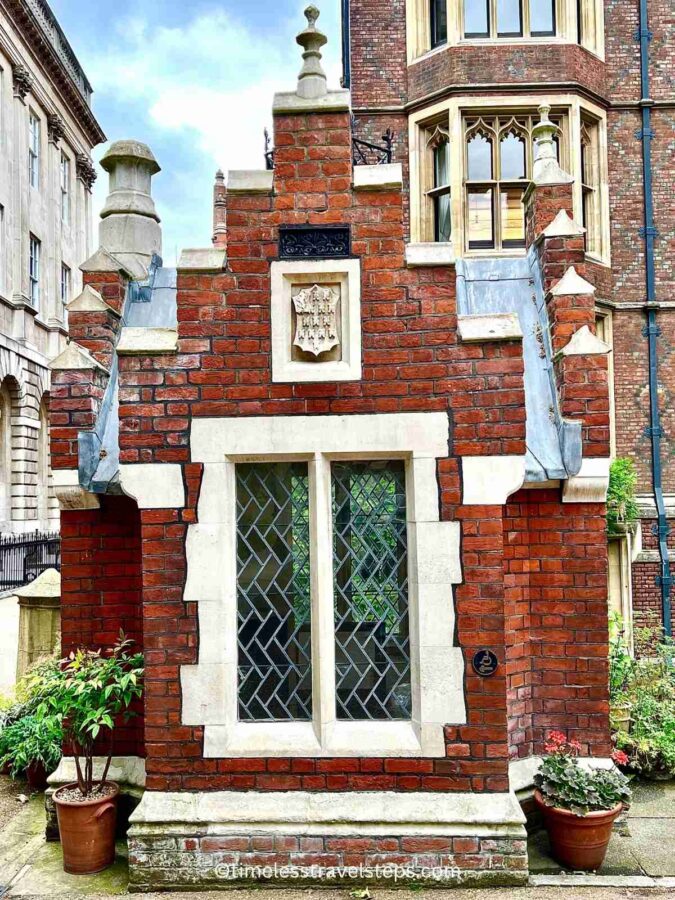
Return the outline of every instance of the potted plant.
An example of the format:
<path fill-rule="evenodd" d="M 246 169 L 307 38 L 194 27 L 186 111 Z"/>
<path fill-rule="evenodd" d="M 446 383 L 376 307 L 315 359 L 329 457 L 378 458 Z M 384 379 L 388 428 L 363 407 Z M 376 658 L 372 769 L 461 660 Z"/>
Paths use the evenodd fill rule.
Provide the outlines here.
<path fill-rule="evenodd" d="M 562 865 L 575 871 L 593 871 L 599 869 L 604 861 L 614 822 L 631 796 L 628 781 L 624 775 L 615 768 L 605 769 L 581 767 L 578 757 L 581 747 L 578 741 L 568 740 L 562 732 L 551 731 L 548 736 L 545 748 L 547 754 L 535 778 L 535 801 L 543 816 L 550 840 L 552 855 Z M 623 754 L 615 762 L 623 763 L 625 758 Z"/>
<path fill-rule="evenodd" d="M 45 791 L 47 784 L 47 776 L 56 769 L 61 758 L 63 734 L 59 717 L 55 715 L 40 717 L 32 713 L 20 717 L 3 728 L 0 737 L 0 770 L 5 770 L 14 778 L 24 774 L 27 779 L 29 790 L 33 792 Z"/>
<path fill-rule="evenodd" d="M 114 862 L 116 817 L 119 786 L 107 780 L 113 749 L 112 742 L 116 719 L 121 716 L 127 721 L 132 715 L 131 703 L 142 696 L 143 655 L 130 652 L 131 643 L 121 634 L 116 646 L 106 651 L 81 649 L 67 657 L 55 678 L 54 689 L 48 692 L 39 710 L 46 715 L 55 714 L 61 717 L 66 745 L 71 747 L 75 758 L 77 781 L 59 788 L 54 795 L 64 860 L 64 871 L 73 874 L 92 874 L 103 870 Z M 94 776 L 94 759 L 97 741 L 107 736 L 108 753 L 100 782 Z"/>

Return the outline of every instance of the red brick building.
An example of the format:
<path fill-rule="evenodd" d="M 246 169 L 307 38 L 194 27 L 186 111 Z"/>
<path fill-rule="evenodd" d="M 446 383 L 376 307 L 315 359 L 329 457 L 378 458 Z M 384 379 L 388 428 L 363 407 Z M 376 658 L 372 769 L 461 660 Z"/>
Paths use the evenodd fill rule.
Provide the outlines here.
<path fill-rule="evenodd" d="M 108 222 L 99 251 L 83 266 L 86 288 L 68 310 L 73 342 L 53 366 L 52 455 L 62 512 L 63 646 L 111 644 L 121 627 L 144 648 L 147 686 L 141 716 L 116 734 L 116 776 L 141 797 L 129 835 L 132 882 L 137 890 L 277 878 L 367 878 L 519 883 L 527 878 L 524 818 L 515 793 L 530 783 L 548 729 L 557 728 L 580 740 L 587 756 L 609 756 L 607 665 L 608 563 L 605 517 L 611 448 L 610 345 L 596 334 L 599 296 L 613 297 L 613 270 L 605 262 L 609 224 L 606 169 L 606 109 L 598 92 L 602 31 L 595 17 L 592 52 L 579 44 L 577 31 L 541 37 L 541 21 L 527 8 L 528 35 L 516 50 L 495 38 L 462 40 L 425 51 L 426 12 L 406 21 L 403 3 L 351 3 L 351 93 L 326 86 L 314 7 L 300 36 L 305 62 L 295 91 L 275 95 L 273 168 L 217 176 L 214 247 L 184 251 L 176 272 L 162 267 L 149 181 L 158 167 L 148 148 L 131 141 L 112 146 L 105 160 L 114 184 L 133 192 L 135 207 L 117 202 L 118 229 Z M 108 246 L 104 235 L 136 234 L 137 244 Z M 379 137 L 390 126 L 396 133 L 393 159 Z M 444 18 L 434 9 L 435 36 Z M 68 760 L 55 779 L 68 778 Z"/>

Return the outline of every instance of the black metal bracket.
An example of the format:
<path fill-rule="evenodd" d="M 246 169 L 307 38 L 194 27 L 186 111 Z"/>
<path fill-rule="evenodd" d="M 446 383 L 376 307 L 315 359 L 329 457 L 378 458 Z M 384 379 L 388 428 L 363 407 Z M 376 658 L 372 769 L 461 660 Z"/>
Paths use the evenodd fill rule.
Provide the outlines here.
<path fill-rule="evenodd" d="M 665 433 L 663 429 L 660 425 L 655 427 L 649 426 L 645 428 L 643 433 L 645 437 L 650 439 L 655 438 L 663 438 Z"/>
<path fill-rule="evenodd" d="M 647 227 L 642 227 L 639 229 L 639 233 L 642 238 L 648 238 L 655 239 L 660 237 L 660 231 L 654 226 Z"/>
<path fill-rule="evenodd" d="M 655 324 L 649 324 L 643 327 L 642 332 L 643 337 L 648 337 L 652 336 L 659 337 L 662 335 L 662 331 L 659 325 Z"/>
<path fill-rule="evenodd" d="M 650 140 L 654 139 L 655 133 L 651 127 L 644 129 L 638 129 L 635 133 L 635 137 L 639 142 L 646 138 Z"/>
<path fill-rule="evenodd" d="M 653 32 L 648 29 L 637 29 L 633 34 L 633 40 L 636 42 L 640 42 L 644 37 L 650 43 L 653 39 Z"/>
<path fill-rule="evenodd" d="M 354 165 L 379 165 L 390 164 L 393 159 L 393 145 L 395 137 L 394 131 L 390 127 L 382 136 L 382 144 L 378 144 L 355 137 L 356 120 L 352 116 L 352 160 Z"/>

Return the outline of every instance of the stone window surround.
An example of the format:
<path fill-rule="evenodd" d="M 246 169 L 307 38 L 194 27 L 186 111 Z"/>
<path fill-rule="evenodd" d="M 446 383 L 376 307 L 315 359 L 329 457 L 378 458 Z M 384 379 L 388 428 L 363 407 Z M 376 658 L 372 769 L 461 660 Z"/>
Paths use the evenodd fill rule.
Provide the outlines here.
<path fill-rule="evenodd" d="M 188 573 L 184 601 L 198 603 L 200 640 L 199 665 L 182 667 L 183 725 L 205 726 L 204 753 L 206 758 L 275 756 L 348 757 L 444 757 L 444 725 L 466 722 L 463 688 L 464 666 L 462 649 L 454 646 L 453 586 L 461 582 L 460 524 L 440 521 L 437 461 L 448 453 L 449 423 L 445 413 L 403 413 L 382 415 L 197 419 L 192 423 L 192 461 L 205 464 L 196 525 L 189 526 L 187 542 Z M 413 715 L 411 722 L 335 721 L 335 703 L 333 597 L 332 566 L 321 565 L 319 561 L 332 558 L 330 480 L 330 459 L 369 459 L 402 459 L 406 461 Z M 309 463 L 312 533 L 312 647 L 314 663 L 314 722 L 239 723 L 237 716 L 236 486 L 235 463 L 286 459 L 305 460 Z"/>
<path fill-rule="evenodd" d="M 412 65 L 432 55 L 446 51 L 448 47 L 485 45 L 490 46 L 502 46 L 506 44 L 578 44 L 577 3 L 572 0 L 557 0 L 556 9 L 557 34 L 552 36 L 486 38 L 464 38 L 463 33 L 463 18 L 464 0 L 448 0 L 447 13 L 448 42 L 431 49 L 430 0 L 406 0 L 407 46 L 408 65 Z M 602 60 L 605 56 L 604 23 L 604 5 L 602 0 L 582 0 L 583 29 L 587 37 L 582 45 Z"/>
<path fill-rule="evenodd" d="M 464 174 L 465 170 L 464 119 L 488 111 L 500 113 L 505 110 L 534 112 L 542 103 L 550 104 L 556 115 L 562 115 L 566 123 L 567 133 L 563 149 L 567 148 L 569 170 L 575 179 L 573 186 L 574 220 L 582 222 L 583 192 L 581 178 L 581 122 L 596 124 L 598 130 L 599 162 L 599 206 L 597 245 L 600 249 L 597 255 L 587 254 L 588 258 L 607 266 L 611 265 L 606 111 L 596 105 L 573 94 L 544 95 L 526 94 L 516 97 L 499 95 L 482 97 L 461 95 L 441 101 L 411 115 L 409 121 L 411 243 L 421 245 L 429 242 L 430 226 L 426 192 L 428 159 L 426 146 L 428 128 L 441 122 L 449 130 L 450 140 L 452 241 L 448 246 L 448 259 L 488 256 L 522 256 L 525 250 L 466 250 L 464 203 Z"/>
<path fill-rule="evenodd" d="M 332 260 L 309 260 L 275 261 L 271 266 L 272 373 L 274 383 L 300 383 L 339 382 L 360 380 L 362 376 L 361 351 L 361 264 L 359 259 Z M 292 359 L 292 304 L 291 291 L 293 283 L 318 284 L 339 282 L 341 289 L 340 316 L 340 336 L 341 360 L 335 361 L 300 362 Z"/>

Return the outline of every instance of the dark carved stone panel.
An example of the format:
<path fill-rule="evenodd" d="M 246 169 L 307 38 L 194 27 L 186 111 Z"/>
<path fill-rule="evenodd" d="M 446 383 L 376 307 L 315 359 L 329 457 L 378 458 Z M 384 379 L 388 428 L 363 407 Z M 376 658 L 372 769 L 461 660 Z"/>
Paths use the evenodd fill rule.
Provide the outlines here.
<path fill-rule="evenodd" d="M 351 257 L 351 238 L 349 226 L 331 226 L 323 227 L 301 226 L 281 226 L 280 231 L 280 258 L 285 260 L 308 259 L 326 259 L 347 258 Z"/>

